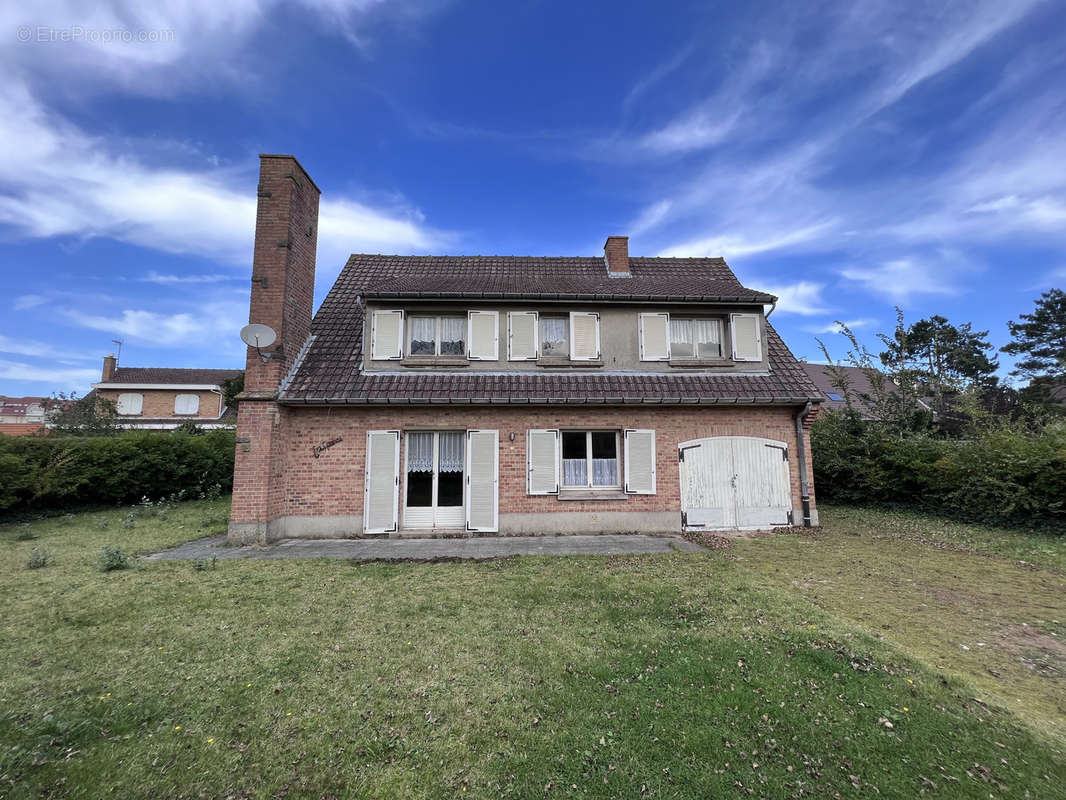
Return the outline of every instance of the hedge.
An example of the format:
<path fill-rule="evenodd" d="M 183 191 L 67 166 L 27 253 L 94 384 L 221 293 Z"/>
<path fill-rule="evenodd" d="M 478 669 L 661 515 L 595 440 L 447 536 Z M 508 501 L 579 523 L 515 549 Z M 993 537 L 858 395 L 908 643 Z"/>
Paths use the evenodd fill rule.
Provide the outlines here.
<path fill-rule="evenodd" d="M 236 434 L 228 429 L 195 435 L 141 432 L 105 437 L 0 437 L 0 509 L 21 510 L 64 508 L 85 505 L 134 503 L 145 497 L 156 500 L 183 492 L 187 495 L 231 491 Z"/>
<path fill-rule="evenodd" d="M 959 440 L 924 434 L 895 435 L 875 423 L 864 422 L 840 413 L 827 413 L 815 421 L 811 434 L 816 493 L 819 500 L 834 503 L 911 507 L 966 521 L 1051 527 L 1066 531 L 1066 424 L 1051 424 L 1039 432 L 1005 429 L 986 432 Z"/>

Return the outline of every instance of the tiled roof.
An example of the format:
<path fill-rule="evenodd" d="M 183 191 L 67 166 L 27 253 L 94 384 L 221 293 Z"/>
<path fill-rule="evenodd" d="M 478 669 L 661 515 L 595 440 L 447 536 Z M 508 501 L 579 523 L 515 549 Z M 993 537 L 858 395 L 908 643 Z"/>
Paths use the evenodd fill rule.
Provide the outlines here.
<path fill-rule="evenodd" d="M 380 374 L 362 371 L 363 308 L 360 299 L 380 291 L 380 285 L 418 287 L 421 292 L 444 291 L 444 286 L 521 287 L 523 291 L 558 296 L 566 289 L 597 287 L 597 298 L 621 300 L 619 288 L 636 279 L 675 300 L 706 295 L 709 286 L 720 287 L 728 298 L 764 296 L 743 288 L 722 259 L 630 259 L 634 278 L 608 278 L 602 258 L 535 258 L 352 256 L 311 323 L 313 341 L 280 397 L 283 402 L 360 404 L 493 403 L 794 403 L 822 397 L 776 332 L 768 325 L 769 375 L 598 373 L 545 373 L 421 372 L 414 374 Z M 652 274 L 660 264 L 662 275 Z"/>
<path fill-rule="evenodd" d="M 241 370 L 229 369 L 201 369 L 138 367 L 118 367 L 114 376 L 106 383 L 146 384 L 163 384 L 186 385 L 190 384 L 209 385 L 219 385 L 228 380 L 241 374 Z"/>
<path fill-rule="evenodd" d="M 770 294 L 743 287 L 722 258 L 629 258 L 630 277 L 609 277 L 603 258 L 581 257 L 415 256 L 352 255 L 333 288 L 354 289 L 364 297 L 428 297 L 582 299 L 611 298 L 769 303 L 777 299 Z"/>
<path fill-rule="evenodd" d="M 868 411 L 874 399 L 875 391 L 864 369 L 860 367 L 848 366 L 839 366 L 835 368 L 846 377 L 854 406 L 861 412 Z M 842 397 L 841 389 L 834 384 L 834 376 L 827 365 L 821 364 L 803 363 L 802 366 L 819 391 L 827 396 L 822 407 L 828 409 L 847 409 L 847 401 L 831 399 L 828 395 L 832 393 Z M 898 387 L 886 376 L 885 381 L 885 389 L 890 393 L 898 393 Z"/>

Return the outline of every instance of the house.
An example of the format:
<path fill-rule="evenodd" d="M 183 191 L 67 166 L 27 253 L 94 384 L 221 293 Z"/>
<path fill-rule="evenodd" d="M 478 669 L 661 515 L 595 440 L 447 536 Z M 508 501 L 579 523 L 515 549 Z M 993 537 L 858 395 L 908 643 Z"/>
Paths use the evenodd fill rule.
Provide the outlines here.
<path fill-rule="evenodd" d="M 116 403 L 119 425 L 125 428 L 141 430 L 172 430 L 189 421 L 204 429 L 235 427 L 236 411 L 226 405 L 223 388 L 225 382 L 240 375 L 240 370 L 139 367 L 119 367 L 115 355 L 104 356 L 100 382 L 93 384 L 93 392 Z"/>
<path fill-rule="evenodd" d="M 273 328 L 278 340 L 268 348 L 249 348 L 244 392 L 240 397 L 230 537 L 236 541 L 266 541 L 289 537 L 667 532 L 817 524 L 807 430 L 822 396 L 764 316 L 774 296 L 742 286 L 723 259 L 629 258 L 627 237 L 609 236 L 603 257 L 568 258 L 352 255 L 312 320 L 319 189 L 292 156 L 263 155 L 261 159 L 249 319 Z"/>
<path fill-rule="evenodd" d="M 852 403 L 851 407 L 864 419 L 873 419 L 875 415 L 876 391 L 865 367 L 837 365 L 833 367 L 823 364 L 803 362 L 802 365 L 807 374 L 824 397 L 822 411 L 843 411 L 849 407 L 839 383 L 838 376 L 842 375 L 846 380 Z M 884 391 L 891 395 L 900 395 L 900 388 L 887 374 L 884 378 Z M 916 398 L 915 403 L 920 410 L 933 413 L 932 404 L 921 398 Z M 838 375 L 833 375 L 834 369 Z"/>
<path fill-rule="evenodd" d="M 25 435 L 42 431 L 45 426 L 45 405 L 48 398 L 38 397 L 9 397 L 0 395 L 0 434 L 16 436 Z"/>

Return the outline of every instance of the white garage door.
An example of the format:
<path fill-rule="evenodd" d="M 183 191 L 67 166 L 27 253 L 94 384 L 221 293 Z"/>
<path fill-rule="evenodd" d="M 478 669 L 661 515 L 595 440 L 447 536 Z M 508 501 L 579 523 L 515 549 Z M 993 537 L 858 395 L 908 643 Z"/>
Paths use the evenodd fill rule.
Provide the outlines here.
<path fill-rule="evenodd" d="M 788 452 L 784 442 L 754 437 L 713 437 L 681 443 L 679 449 L 683 526 L 694 529 L 757 529 L 790 524 L 791 498 Z"/>

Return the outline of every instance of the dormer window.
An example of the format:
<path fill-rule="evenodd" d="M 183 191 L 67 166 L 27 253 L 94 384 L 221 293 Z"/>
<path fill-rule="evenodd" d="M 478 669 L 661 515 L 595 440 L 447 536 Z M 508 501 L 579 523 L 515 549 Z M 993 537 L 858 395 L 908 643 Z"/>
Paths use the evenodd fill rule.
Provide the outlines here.
<path fill-rule="evenodd" d="M 568 317 L 561 315 L 557 316 L 541 314 L 540 319 L 540 352 L 543 357 L 552 358 L 568 358 L 570 353 Z"/>
<path fill-rule="evenodd" d="M 677 318 L 670 316 L 670 358 L 675 359 L 718 359 L 722 357 L 722 323 L 720 319 L 696 318 Z"/>
<path fill-rule="evenodd" d="M 409 351 L 410 356 L 461 356 L 465 354 L 465 337 L 467 318 L 459 316 L 417 316 L 413 315 L 409 317 L 410 338 Z"/>

